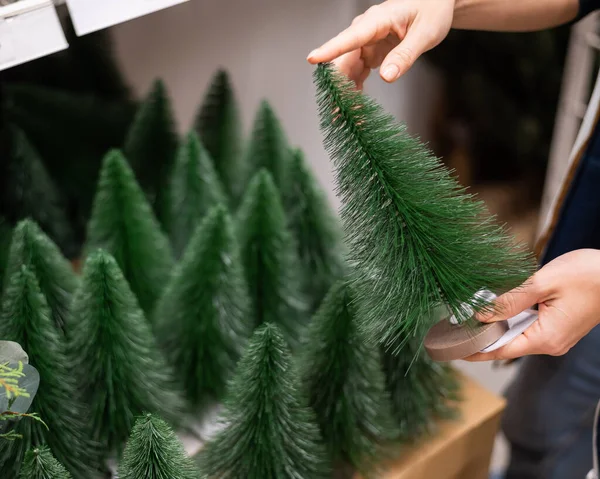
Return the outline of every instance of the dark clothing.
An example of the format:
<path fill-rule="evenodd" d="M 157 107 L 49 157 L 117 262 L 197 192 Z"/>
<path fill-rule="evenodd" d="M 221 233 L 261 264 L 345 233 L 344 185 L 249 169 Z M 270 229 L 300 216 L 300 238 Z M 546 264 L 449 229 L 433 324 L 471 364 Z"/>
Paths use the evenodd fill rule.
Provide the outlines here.
<path fill-rule="evenodd" d="M 579 3 L 580 4 L 579 9 L 577 20 L 581 19 L 590 13 L 595 10 L 600 9 L 600 0 L 580 0 Z"/>

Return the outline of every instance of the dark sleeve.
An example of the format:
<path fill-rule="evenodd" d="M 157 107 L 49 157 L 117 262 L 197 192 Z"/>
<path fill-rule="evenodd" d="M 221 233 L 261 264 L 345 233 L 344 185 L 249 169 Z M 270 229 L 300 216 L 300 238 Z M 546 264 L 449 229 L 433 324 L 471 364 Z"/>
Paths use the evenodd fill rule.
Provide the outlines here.
<path fill-rule="evenodd" d="M 600 0 L 579 0 L 579 10 L 577 15 L 576 20 L 578 20 L 586 16 L 590 13 L 595 10 L 600 9 Z"/>

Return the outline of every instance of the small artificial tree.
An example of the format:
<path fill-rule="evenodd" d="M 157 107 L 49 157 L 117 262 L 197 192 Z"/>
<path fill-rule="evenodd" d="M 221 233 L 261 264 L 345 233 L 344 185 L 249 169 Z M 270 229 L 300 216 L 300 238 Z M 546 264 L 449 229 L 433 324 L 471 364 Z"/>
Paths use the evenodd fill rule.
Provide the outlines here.
<path fill-rule="evenodd" d="M 170 421 L 176 422 L 182 410 L 182 404 L 172 378 L 173 374 L 159 350 L 151 329 L 130 288 L 113 257 L 101 250 L 92 254 L 85 262 L 81 284 L 74 297 L 72 312 L 74 326 L 71 333 L 70 350 L 73 357 L 73 368 L 78 377 L 80 388 L 89 411 L 89 418 L 93 431 L 93 438 L 110 450 L 119 449 L 127 439 L 133 425 L 134 417 L 146 411 L 157 412 Z"/>
<path fill-rule="evenodd" d="M 23 130 L 40 155 L 48 171 L 68 205 L 69 218 L 76 235 L 78 249 L 72 255 L 65 251 L 70 258 L 79 254 L 85 233 L 85 224 L 89 216 L 96 182 L 103 155 L 110 149 L 122 146 L 135 111 L 129 102 L 113 101 L 102 98 L 88 92 L 77 92 L 71 90 L 62 90 L 27 84 L 11 84 L 4 87 L 3 94 L 4 114 L 7 120 Z M 5 188 L 3 180 L 8 179 L 0 175 L 0 184 Z"/>
<path fill-rule="evenodd" d="M 80 399 L 78 388 L 68 361 L 65 342 L 55 328 L 47 302 L 39 287 L 35 274 L 28 266 L 24 265 L 12 274 L 5 288 L 0 323 L 0 337 L 19 343 L 28 354 L 30 364 L 38 370 L 41 379 L 39 388 L 30 409 L 38 413 L 44 422 L 34 421 L 19 421 L 14 428 L 15 433 L 21 435 L 22 439 L 11 441 L 0 441 L 0 469 L 4 477 L 17 477 L 27 450 L 46 444 L 57 458 L 76 479 L 88 479 L 96 477 L 101 466 L 101 452 L 91 440 L 87 413 Z M 91 365 L 85 364 L 86 369 Z"/>
<path fill-rule="evenodd" d="M 400 354 L 393 354 L 394 348 L 382 348 L 382 362 L 386 383 L 386 388 L 390 396 L 394 421 L 398 428 L 401 440 L 411 442 L 423 434 L 431 432 L 435 426 L 435 420 L 441 418 L 451 418 L 455 416 L 457 402 L 460 398 L 460 385 L 455 372 L 448 364 L 436 362 L 430 359 L 422 347 L 420 341 L 412 340 L 405 343 Z"/>
<path fill-rule="evenodd" d="M 174 164 L 178 141 L 171 105 L 164 83 L 160 80 L 156 80 L 146 98 L 143 102 L 138 111 L 125 141 L 124 152 L 135 172 L 140 184 L 147 195 L 157 218 L 167 232 L 170 209 L 168 197 L 168 183 Z"/>
<path fill-rule="evenodd" d="M 19 479 L 71 479 L 72 476 L 69 473 L 54 457 L 49 449 L 45 446 L 41 446 L 31 450 L 26 453 L 24 462 L 19 473 Z"/>
<path fill-rule="evenodd" d="M 179 148 L 171 181 L 170 203 L 172 208 L 170 225 L 171 241 L 176 257 L 180 257 L 197 226 L 210 207 L 219 203 L 226 204 L 228 200 L 218 175 L 213 165 L 211 157 L 200 141 L 196 133 L 192 131 Z"/>
<path fill-rule="evenodd" d="M 6 268 L 7 267 L 8 257 L 12 235 L 12 229 L 10 225 L 4 218 L 0 216 L 0 298 L 2 293 Z"/>
<path fill-rule="evenodd" d="M 68 333 L 68 316 L 72 295 L 77 286 L 77 278 L 70 264 L 62 255 L 59 249 L 34 221 L 28 220 L 22 220 L 14 229 L 6 267 L 5 282 L 5 288 L 12 276 L 20 270 L 23 265 L 27 265 L 34 274 L 41 290 L 50 309 L 52 320 L 61 333 Z"/>
<path fill-rule="evenodd" d="M 293 152 L 290 168 L 290 185 L 284 196 L 290 230 L 295 239 L 299 258 L 304 271 L 304 288 L 311 302 L 311 311 L 315 312 L 334 283 L 344 275 L 344 246 L 342 240 L 342 232 L 337 218 L 330 206 L 327 198 L 305 161 L 303 153 L 298 149 Z"/>
<path fill-rule="evenodd" d="M 277 326 L 273 324 L 265 324 L 255 331 L 232 380 L 225 405 L 223 420 L 227 426 L 200 452 L 199 460 L 201 471 L 208 479 L 226 478 L 235 479 L 314 479 L 331 477 L 325 453 L 314 414 L 307 405 L 299 389 L 299 383 L 287 345 Z"/>
<path fill-rule="evenodd" d="M 290 149 L 282 126 L 273 109 L 267 101 L 262 101 L 255 118 L 251 137 L 246 152 L 245 164 L 248 169 L 249 180 L 255 173 L 264 168 L 270 172 L 276 185 L 284 192 L 288 184 L 289 174 Z"/>
<path fill-rule="evenodd" d="M 225 206 L 215 206 L 197 228 L 156 309 L 155 316 L 157 335 L 168 357 L 185 387 L 189 401 L 194 407 L 201 408 L 208 401 L 222 398 L 226 384 L 253 328 L 251 305 L 233 225 Z"/>
<path fill-rule="evenodd" d="M 356 306 L 353 293 L 347 281 L 338 281 L 330 290 L 310 325 L 300 358 L 301 364 L 301 380 L 308 394 L 310 405 L 315 412 L 333 464 L 348 463 L 361 472 L 368 473 L 373 471 L 384 454 L 384 446 L 393 439 L 396 432 L 393 426 L 390 401 L 386 389 L 379 351 L 368 344 L 367 339 L 358 327 Z"/>
<path fill-rule="evenodd" d="M 404 126 L 399 125 L 378 105 L 360 92 L 329 63 L 317 66 L 315 74 L 322 128 L 325 134 L 325 146 L 333 158 L 337 176 L 338 190 L 343 206 L 341 213 L 347 235 L 349 261 L 353 268 L 357 299 L 361 307 L 361 320 L 365 328 L 381 343 L 399 348 L 412 337 L 420 338 L 431 325 L 432 309 L 445 303 L 462 323 L 471 317 L 462 305 L 466 302 L 477 311 L 490 306 L 474 294 L 482 288 L 499 291 L 516 287 L 526 280 L 534 269 L 534 262 L 486 212 L 484 204 L 466 193 L 447 169 L 417 140 L 408 135 Z"/>
<path fill-rule="evenodd" d="M 112 151 L 106 155 L 101 171 L 91 218 L 89 222 L 86 244 L 87 251 L 103 248 L 115 258 L 146 315 L 150 313 L 166 282 L 173 264 L 171 248 L 156 219 L 149 204 L 135 179 L 133 172 L 120 152 Z"/>
<path fill-rule="evenodd" d="M 307 314 L 305 301 L 302 294 L 300 267 L 293 240 L 287 228 L 286 219 L 279 192 L 273 181 L 272 177 L 266 170 L 261 170 L 252 179 L 245 194 L 238 212 L 238 236 L 240 243 L 241 253 L 254 310 L 255 326 L 268 322 L 272 322 L 278 324 L 292 347 L 297 345 L 301 329 L 305 326 Z"/>
<path fill-rule="evenodd" d="M 0 175 L 2 179 L 2 188 L 0 192 L 0 213 L 14 223 L 25 218 L 31 218 L 36 221 L 63 250 L 71 253 L 74 251 L 73 234 L 64 203 L 59 190 L 53 180 L 49 175 L 43 162 L 38 153 L 22 130 L 13 127 L 4 133 L 3 141 L 7 141 L 10 146 L 8 157 L 3 159 L 0 169 Z"/>
<path fill-rule="evenodd" d="M 242 192 L 240 190 L 244 181 L 242 164 L 243 144 L 241 121 L 239 115 L 239 109 L 233 88 L 226 70 L 219 70 L 214 76 L 195 119 L 195 129 L 212 158 L 216 169 L 227 192 L 234 201 L 238 199 Z"/>
<path fill-rule="evenodd" d="M 177 436 L 165 421 L 151 414 L 147 414 L 137 419 L 133 428 L 118 469 L 118 479 L 199 479 L 199 473 L 193 461 L 187 455 L 183 445 Z"/>

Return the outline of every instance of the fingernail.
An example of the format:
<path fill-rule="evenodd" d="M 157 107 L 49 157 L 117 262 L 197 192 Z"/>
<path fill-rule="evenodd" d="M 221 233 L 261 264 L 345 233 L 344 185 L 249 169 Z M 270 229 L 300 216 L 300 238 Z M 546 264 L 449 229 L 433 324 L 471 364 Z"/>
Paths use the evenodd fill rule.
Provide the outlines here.
<path fill-rule="evenodd" d="M 314 50 L 310 52 L 307 58 L 310 59 L 316 55 L 318 51 L 318 49 L 314 49 Z"/>
<path fill-rule="evenodd" d="M 391 64 L 386 67 L 385 68 L 382 74 L 383 78 L 387 81 L 394 81 L 397 77 L 399 73 L 399 71 L 398 67 L 394 64 Z"/>

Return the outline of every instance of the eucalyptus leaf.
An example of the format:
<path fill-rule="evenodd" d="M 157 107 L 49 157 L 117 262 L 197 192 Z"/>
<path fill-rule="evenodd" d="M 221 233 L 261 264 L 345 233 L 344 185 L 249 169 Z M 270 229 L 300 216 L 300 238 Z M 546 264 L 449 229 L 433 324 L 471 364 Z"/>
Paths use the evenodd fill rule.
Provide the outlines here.
<path fill-rule="evenodd" d="M 11 341 L 0 341 L 0 364 L 3 364 L 7 362 L 12 362 L 17 363 L 20 361 L 25 364 L 29 363 L 28 362 L 28 355 L 18 343 Z"/>
<path fill-rule="evenodd" d="M 22 371 L 25 375 L 18 379 L 18 386 L 28 392 L 28 397 L 24 396 L 20 396 L 13 400 L 8 398 L 7 392 L 4 388 L 0 390 L 0 412 L 8 410 L 10 405 L 10 411 L 23 414 L 28 411 L 38 390 L 40 379 L 38 371 L 32 366 L 28 364 L 22 364 Z M 11 362 L 7 365 L 12 369 L 16 369 L 20 367 L 18 362 Z"/>

